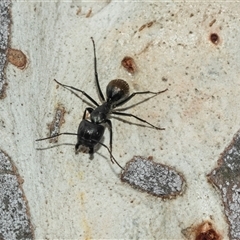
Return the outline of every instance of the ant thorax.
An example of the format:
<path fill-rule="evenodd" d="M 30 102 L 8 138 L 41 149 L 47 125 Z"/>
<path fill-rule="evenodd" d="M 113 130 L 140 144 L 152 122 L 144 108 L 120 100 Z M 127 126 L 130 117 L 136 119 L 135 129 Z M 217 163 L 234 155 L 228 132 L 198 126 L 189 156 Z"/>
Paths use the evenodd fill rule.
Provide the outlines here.
<path fill-rule="evenodd" d="M 104 103 L 93 110 L 90 116 L 91 122 L 98 124 L 105 123 L 108 118 L 109 114 L 110 114 L 113 107 L 112 108 L 112 103 L 110 102 L 104 102 Z"/>

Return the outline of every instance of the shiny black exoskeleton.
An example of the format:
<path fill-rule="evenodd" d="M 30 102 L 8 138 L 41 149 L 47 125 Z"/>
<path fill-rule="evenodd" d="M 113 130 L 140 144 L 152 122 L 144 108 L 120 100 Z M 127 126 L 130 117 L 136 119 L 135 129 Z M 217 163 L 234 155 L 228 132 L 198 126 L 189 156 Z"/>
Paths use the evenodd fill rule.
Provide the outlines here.
<path fill-rule="evenodd" d="M 106 101 L 99 84 L 97 69 L 97 65 L 95 45 L 93 38 L 91 38 L 92 40 L 94 52 L 94 63 L 95 79 L 98 91 L 102 104 L 98 104 L 92 97 L 83 91 L 72 86 L 66 85 L 61 83 L 54 79 L 54 81 L 63 87 L 72 90 L 80 92 L 92 102 L 96 107 L 95 109 L 89 107 L 85 109 L 82 120 L 79 125 L 77 134 L 75 133 L 61 133 L 54 136 L 36 140 L 39 141 L 44 140 L 56 137 L 64 134 L 67 135 L 77 135 L 77 143 L 75 147 L 76 152 L 81 145 L 89 148 L 89 154 L 93 154 L 95 145 L 99 144 L 105 147 L 109 151 L 111 158 L 111 162 L 116 162 L 119 167 L 122 168 L 115 159 L 112 154 L 112 124 L 109 118 L 111 114 L 132 117 L 151 126 L 152 127 L 159 130 L 164 130 L 164 128 L 160 128 L 155 126 L 144 120 L 134 115 L 117 111 L 114 111 L 114 109 L 127 102 L 133 97 L 138 94 L 152 94 L 156 95 L 167 91 L 167 89 L 157 92 L 143 91 L 145 92 L 136 92 L 129 95 L 129 86 L 126 81 L 120 79 L 116 79 L 109 82 L 106 89 Z M 100 142 L 104 134 L 105 126 L 107 124 L 110 132 L 110 150 L 106 145 Z M 88 118 L 87 113 L 91 115 Z"/>

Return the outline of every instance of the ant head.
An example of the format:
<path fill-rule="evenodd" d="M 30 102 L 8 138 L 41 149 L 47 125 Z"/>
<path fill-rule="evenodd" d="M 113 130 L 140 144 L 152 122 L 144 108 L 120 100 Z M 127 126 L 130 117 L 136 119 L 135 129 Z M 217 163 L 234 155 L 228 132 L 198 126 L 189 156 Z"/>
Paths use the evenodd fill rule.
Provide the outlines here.
<path fill-rule="evenodd" d="M 122 100 L 129 96 L 129 86 L 127 82 L 121 79 L 117 79 L 110 81 L 108 85 L 107 86 L 106 93 L 107 97 L 107 101 L 110 102 L 117 103 Z"/>

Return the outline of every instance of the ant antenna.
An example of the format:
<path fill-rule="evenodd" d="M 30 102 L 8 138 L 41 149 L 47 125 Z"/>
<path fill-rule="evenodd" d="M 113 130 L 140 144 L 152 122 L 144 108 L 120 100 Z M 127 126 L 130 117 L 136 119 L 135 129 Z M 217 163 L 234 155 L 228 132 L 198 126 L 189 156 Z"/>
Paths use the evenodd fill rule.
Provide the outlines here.
<path fill-rule="evenodd" d="M 61 135 L 79 135 L 75 133 L 60 133 L 58 134 L 57 134 L 53 136 L 48 137 L 39 139 L 34 140 L 36 141 L 41 141 L 54 138 L 57 137 Z"/>
<path fill-rule="evenodd" d="M 98 141 L 94 141 L 97 143 L 101 145 L 107 149 L 111 157 L 111 162 L 114 163 L 114 162 L 123 170 L 125 169 L 120 165 L 112 154 L 109 148 L 104 144 Z M 59 136 L 62 135 L 73 135 L 77 136 L 79 134 L 74 133 L 70 133 L 66 132 L 64 133 L 60 133 L 53 136 L 48 137 L 40 139 L 34 140 L 37 141 L 41 141 L 54 138 Z"/>

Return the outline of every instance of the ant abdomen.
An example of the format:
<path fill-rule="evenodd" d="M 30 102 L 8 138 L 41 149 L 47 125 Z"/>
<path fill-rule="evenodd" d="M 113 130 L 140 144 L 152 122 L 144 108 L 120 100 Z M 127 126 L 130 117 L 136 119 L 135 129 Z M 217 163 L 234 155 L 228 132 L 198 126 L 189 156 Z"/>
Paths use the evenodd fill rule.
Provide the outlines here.
<path fill-rule="evenodd" d="M 111 80 L 107 86 L 106 91 L 107 99 L 108 103 L 110 101 L 114 103 L 117 103 L 123 100 L 127 97 L 129 96 L 129 86 L 127 82 L 121 79 L 113 79 L 115 80 Z"/>

